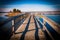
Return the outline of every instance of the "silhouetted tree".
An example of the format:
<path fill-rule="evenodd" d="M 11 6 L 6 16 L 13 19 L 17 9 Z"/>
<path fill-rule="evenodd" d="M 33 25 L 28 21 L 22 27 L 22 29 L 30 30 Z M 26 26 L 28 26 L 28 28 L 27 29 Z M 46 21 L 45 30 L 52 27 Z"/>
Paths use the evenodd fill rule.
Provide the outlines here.
<path fill-rule="evenodd" d="M 13 12 L 16 12 L 16 9 L 13 9 Z"/>
<path fill-rule="evenodd" d="M 12 11 L 9 12 L 12 13 Z"/>
<path fill-rule="evenodd" d="M 21 13 L 22 12 L 18 9 L 17 8 L 17 12 Z"/>

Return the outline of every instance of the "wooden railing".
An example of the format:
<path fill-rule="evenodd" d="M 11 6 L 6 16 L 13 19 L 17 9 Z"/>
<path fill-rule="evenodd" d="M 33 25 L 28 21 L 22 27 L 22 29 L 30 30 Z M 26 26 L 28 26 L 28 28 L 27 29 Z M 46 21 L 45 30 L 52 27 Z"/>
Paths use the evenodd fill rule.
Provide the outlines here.
<path fill-rule="evenodd" d="M 14 32 L 15 34 L 15 32 L 17 29 L 24 21 L 29 15 L 30 14 L 26 15 L 28 14 L 19 14 L 21 15 L 13 16 L 8 18 L 2 22 L 0 22 L 0 32 L 1 38 L 5 38 L 7 40 L 8 40 L 8 36 L 9 38 Z M 6 37 L 4 37 L 4 36 L 5 36 Z"/>
<path fill-rule="evenodd" d="M 47 39 L 50 39 L 51 38 L 51 40 L 56 40 L 59 39 L 59 36 L 60 36 L 60 29 L 59 29 L 60 25 L 58 25 L 55 23 L 53 21 L 44 16 L 41 17 L 41 19 L 40 19 L 40 17 L 35 17 L 40 26 L 40 27 L 44 31 L 45 34 L 49 35 L 49 37 L 46 36 L 47 37 Z M 43 19 L 41 20 L 41 19 Z M 46 32 L 46 33 L 45 33 Z M 50 38 L 49 38 L 50 37 Z"/>

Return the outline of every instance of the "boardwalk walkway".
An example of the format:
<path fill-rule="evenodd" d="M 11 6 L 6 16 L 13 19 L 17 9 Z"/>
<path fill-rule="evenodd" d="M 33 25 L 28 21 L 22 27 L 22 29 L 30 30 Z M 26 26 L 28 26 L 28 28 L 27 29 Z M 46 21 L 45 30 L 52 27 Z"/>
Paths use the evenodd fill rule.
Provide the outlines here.
<path fill-rule="evenodd" d="M 39 24 L 36 23 L 36 19 L 35 21 L 34 18 L 32 15 L 28 17 L 23 23 L 16 31 L 14 35 L 12 36 L 10 40 L 45 40 L 45 38 L 44 34 L 40 28 L 40 26 L 36 26 Z"/>
<path fill-rule="evenodd" d="M 60 32 L 57 30 L 60 30 L 58 27 L 58 26 L 53 25 L 55 24 L 55 23 L 51 21 L 51 20 L 44 16 L 40 17 L 42 18 L 35 16 L 31 15 L 27 17 L 25 21 L 24 21 L 22 25 L 21 24 L 17 30 L 16 29 L 14 36 L 13 34 L 10 40 L 58 40 L 60 35 L 59 36 Z M 43 19 L 43 20 L 42 21 L 42 19 Z M 58 35 L 58 33 L 59 33 L 59 34 Z"/>

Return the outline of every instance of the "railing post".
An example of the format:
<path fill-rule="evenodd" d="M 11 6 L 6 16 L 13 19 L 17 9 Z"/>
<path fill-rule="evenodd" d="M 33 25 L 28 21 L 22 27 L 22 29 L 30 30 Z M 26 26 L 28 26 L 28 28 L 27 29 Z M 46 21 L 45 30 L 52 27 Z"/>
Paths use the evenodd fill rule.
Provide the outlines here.
<path fill-rule="evenodd" d="M 43 18 L 43 30 L 45 30 L 45 27 L 44 27 L 46 23 L 46 22 Z"/>
<path fill-rule="evenodd" d="M 14 32 L 14 20 L 12 20 L 12 26 L 13 24 L 12 29 L 13 34 L 15 37 Z"/>

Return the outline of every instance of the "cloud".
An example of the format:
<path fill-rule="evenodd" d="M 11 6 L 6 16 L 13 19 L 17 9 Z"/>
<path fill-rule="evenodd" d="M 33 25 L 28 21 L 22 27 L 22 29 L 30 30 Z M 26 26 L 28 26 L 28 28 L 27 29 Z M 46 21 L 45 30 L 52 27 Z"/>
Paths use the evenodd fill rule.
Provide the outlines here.
<path fill-rule="evenodd" d="M 5 9 L 4 7 L 2 8 L 0 8 L 1 10 L 0 11 L 4 11 L 5 12 L 6 11 L 7 12 L 15 8 L 18 9 L 20 9 L 22 11 L 56 11 L 60 9 L 60 5 L 48 5 L 36 4 L 23 4 L 19 5 L 6 5 Z"/>

